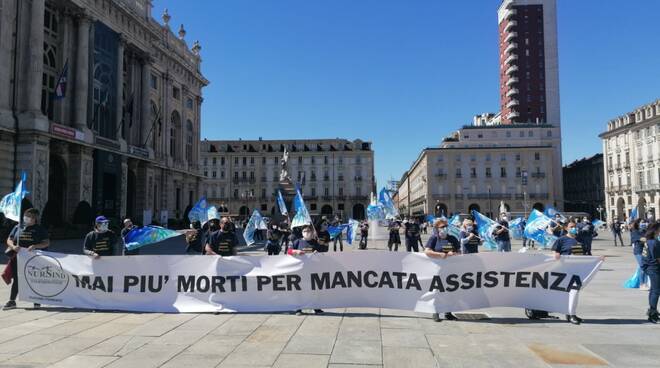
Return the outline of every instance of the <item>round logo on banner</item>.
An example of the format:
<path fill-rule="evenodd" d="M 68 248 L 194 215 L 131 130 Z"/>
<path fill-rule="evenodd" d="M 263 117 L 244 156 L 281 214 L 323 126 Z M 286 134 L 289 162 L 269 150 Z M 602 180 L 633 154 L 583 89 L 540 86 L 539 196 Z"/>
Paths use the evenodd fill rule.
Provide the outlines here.
<path fill-rule="evenodd" d="M 69 275 L 63 269 L 59 261 L 53 257 L 45 255 L 36 255 L 28 260 L 25 265 L 24 274 L 28 285 L 33 292 L 42 297 L 53 297 L 58 295 L 64 291 L 68 285 L 69 281 Z"/>

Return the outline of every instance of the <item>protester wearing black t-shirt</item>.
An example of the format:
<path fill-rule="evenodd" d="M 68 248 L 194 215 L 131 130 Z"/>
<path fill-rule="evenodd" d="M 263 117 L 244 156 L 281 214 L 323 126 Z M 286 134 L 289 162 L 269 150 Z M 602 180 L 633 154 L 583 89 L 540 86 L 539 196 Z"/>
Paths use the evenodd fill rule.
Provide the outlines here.
<path fill-rule="evenodd" d="M 191 223 L 191 230 L 186 233 L 186 241 L 188 245 L 186 250 L 186 254 L 199 255 L 203 253 L 202 245 L 203 243 L 203 232 L 201 229 L 201 222 L 196 220 Z"/>
<path fill-rule="evenodd" d="M 469 254 L 478 253 L 478 248 L 482 241 L 474 224 L 472 220 L 466 219 L 460 232 L 461 254 Z"/>
<path fill-rule="evenodd" d="M 46 249 L 49 245 L 48 233 L 45 228 L 37 223 L 39 214 L 38 210 L 33 208 L 25 211 L 23 218 L 23 223 L 24 227 L 20 228 L 20 224 L 15 226 L 11 232 L 6 242 L 8 251 L 8 255 L 12 257 L 10 261 L 13 281 L 10 293 L 10 299 L 3 308 L 3 310 L 8 310 L 16 308 L 16 299 L 18 295 L 18 272 L 17 261 L 15 257 L 20 248 L 27 248 L 28 252 L 38 249 Z M 37 308 L 41 306 L 35 302 L 34 307 Z"/>
<path fill-rule="evenodd" d="M 115 255 L 115 248 L 117 241 L 117 237 L 115 233 L 108 229 L 109 222 L 107 218 L 103 216 L 98 216 L 95 220 L 95 229 L 87 234 L 84 241 L 83 253 L 97 259 L 102 256 L 111 256 Z"/>
<path fill-rule="evenodd" d="M 405 227 L 406 251 L 410 252 L 413 250 L 418 253 L 419 249 L 418 245 L 421 238 L 421 232 L 420 227 L 416 219 L 412 219 L 404 225 Z"/>
<path fill-rule="evenodd" d="M 228 221 L 224 217 L 219 224 L 219 229 L 211 233 L 205 246 L 206 255 L 231 256 L 236 255 L 236 250 L 237 242 L 235 234 L 226 230 Z"/>
<path fill-rule="evenodd" d="M 123 221 L 124 226 L 120 233 L 121 238 L 124 242 L 125 244 L 125 239 L 128 234 L 134 229 L 137 227 L 133 224 L 131 219 L 127 218 Z M 127 250 L 124 245 L 124 254 L 127 255 L 139 255 L 140 251 L 140 247 L 132 250 Z"/>
<path fill-rule="evenodd" d="M 460 254 L 460 243 L 456 238 L 448 233 L 448 222 L 444 219 L 436 219 L 433 224 L 433 230 L 432 235 L 427 242 L 425 249 L 425 254 L 430 257 L 433 258 L 445 259 L 452 256 Z M 458 319 L 450 312 L 445 313 L 445 318 L 449 320 L 454 320 Z M 434 321 L 439 322 L 440 320 L 438 313 L 434 313 L 433 316 Z"/>
<path fill-rule="evenodd" d="M 320 244 L 316 238 L 314 234 L 314 230 L 311 225 L 306 225 L 302 227 L 302 238 L 295 240 L 292 244 L 287 253 L 288 255 L 297 256 L 302 255 L 308 253 L 327 252 L 329 248 L 327 245 Z M 320 315 L 324 311 L 320 309 L 314 309 L 315 313 Z M 295 313 L 297 315 L 302 315 L 302 310 L 296 310 Z"/>

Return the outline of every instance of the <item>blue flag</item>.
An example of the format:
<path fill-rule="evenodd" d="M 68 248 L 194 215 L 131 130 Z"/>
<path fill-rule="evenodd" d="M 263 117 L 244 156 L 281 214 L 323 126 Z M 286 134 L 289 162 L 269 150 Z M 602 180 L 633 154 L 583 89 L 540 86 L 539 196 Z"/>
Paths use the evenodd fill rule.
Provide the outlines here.
<path fill-rule="evenodd" d="M 312 223 L 311 217 L 306 207 L 304 202 L 303 197 L 299 189 L 298 189 L 295 196 L 293 204 L 294 209 L 296 212 L 294 217 L 291 223 L 291 228 L 299 227 L 305 225 L 311 225 Z"/>
<path fill-rule="evenodd" d="M 263 230 L 267 229 L 265 222 L 262 216 L 259 211 L 255 209 L 252 214 L 244 230 L 243 235 L 246 241 L 247 245 L 255 244 L 254 238 L 254 234 L 256 230 Z"/>
<path fill-rule="evenodd" d="M 429 214 L 430 215 L 426 215 L 425 219 L 427 223 L 428 222 L 431 226 L 432 225 L 435 219 L 435 216 Z"/>
<path fill-rule="evenodd" d="M 217 219 L 220 220 L 220 215 L 216 207 L 214 206 L 210 206 L 207 210 L 207 215 L 206 219 L 202 224 L 213 219 Z"/>
<path fill-rule="evenodd" d="M 448 220 L 448 229 L 449 227 L 448 233 L 458 239 L 460 238 L 460 234 L 461 230 L 462 222 L 459 215 L 457 214 L 453 216 Z"/>
<path fill-rule="evenodd" d="M 390 195 L 389 191 L 384 188 L 382 188 L 379 194 L 379 201 L 382 205 L 384 213 L 386 219 L 395 219 L 399 215 L 398 211 L 395 207 Z"/>
<path fill-rule="evenodd" d="M 523 237 L 524 228 L 521 227 L 523 219 L 524 218 L 520 217 L 509 222 L 509 227 L 511 235 L 514 239 L 522 239 Z"/>
<path fill-rule="evenodd" d="M 359 221 L 353 220 L 354 219 L 349 219 L 347 231 L 347 240 L 348 244 L 352 244 L 352 243 L 356 238 L 359 228 Z"/>
<path fill-rule="evenodd" d="M 26 189 L 27 174 L 24 171 L 21 176 L 21 179 L 16 186 L 14 192 L 8 194 L 4 196 L 0 202 L 0 212 L 4 213 L 5 217 L 14 221 L 20 223 L 21 209 L 21 203 L 23 198 L 29 193 Z"/>
<path fill-rule="evenodd" d="M 558 215 L 562 221 L 566 221 L 566 218 L 558 211 L 553 207 L 552 206 L 548 206 L 545 211 L 544 213 L 547 217 L 552 218 L 554 218 Z"/>
<path fill-rule="evenodd" d="M 558 238 L 555 236 L 547 232 L 547 229 L 550 224 L 552 219 L 537 210 L 534 209 L 527 220 L 527 224 L 525 228 L 524 233 L 527 238 L 535 241 L 543 246 L 543 248 L 550 248 Z"/>
<path fill-rule="evenodd" d="M 288 216 L 288 213 L 284 199 L 280 190 L 278 190 L 278 192 L 277 201 L 280 212 L 283 216 Z"/>
<path fill-rule="evenodd" d="M 639 288 L 642 280 L 640 276 L 641 272 L 640 268 L 638 267 L 635 272 L 631 277 L 631 278 L 625 281 L 623 287 L 626 288 Z"/>
<path fill-rule="evenodd" d="M 330 238 L 333 239 L 340 235 L 344 230 L 348 229 L 349 225 L 347 224 L 341 224 L 336 226 L 331 226 L 333 225 L 328 226 L 328 231 L 330 235 Z"/>
<path fill-rule="evenodd" d="M 631 212 L 629 222 L 632 222 L 638 218 L 638 207 L 635 207 Z"/>
<path fill-rule="evenodd" d="M 497 226 L 500 226 L 500 224 L 487 217 L 475 210 L 473 210 L 472 215 L 475 220 L 479 236 L 483 241 L 483 245 L 490 250 L 497 249 L 497 244 L 493 234 Z"/>
<path fill-rule="evenodd" d="M 189 222 L 198 221 L 203 224 L 209 220 L 208 215 L 208 209 L 209 209 L 207 201 L 205 197 L 202 197 L 188 213 L 188 219 L 191 221 Z"/>
<path fill-rule="evenodd" d="M 124 238 L 125 248 L 128 250 L 134 250 L 146 245 L 160 242 L 166 239 L 182 235 L 176 231 L 157 226 L 148 225 L 140 228 L 135 228 L 128 232 Z"/>
<path fill-rule="evenodd" d="M 592 223 L 595 228 L 599 228 L 607 224 L 604 221 L 596 219 L 597 220 L 592 221 Z"/>
<path fill-rule="evenodd" d="M 374 221 L 385 220 L 385 212 L 383 207 L 381 203 L 378 203 L 374 204 L 370 204 L 367 208 L 367 217 L 369 221 Z"/>

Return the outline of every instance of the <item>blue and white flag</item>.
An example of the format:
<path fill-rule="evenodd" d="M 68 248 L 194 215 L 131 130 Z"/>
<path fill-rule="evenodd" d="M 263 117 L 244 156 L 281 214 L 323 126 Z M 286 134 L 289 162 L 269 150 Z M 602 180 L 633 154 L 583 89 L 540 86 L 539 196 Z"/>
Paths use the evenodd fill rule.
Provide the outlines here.
<path fill-rule="evenodd" d="M 220 215 L 216 207 L 214 206 L 210 206 L 207 210 L 207 215 L 206 219 L 202 224 L 202 225 L 206 222 L 211 220 L 216 219 L 220 220 Z"/>
<path fill-rule="evenodd" d="M 430 215 L 426 215 L 425 219 L 427 223 L 428 222 L 431 226 L 435 220 L 436 217 L 432 215 L 428 214 Z"/>
<path fill-rule="evenodd" d="M 479 236 L 483 241 L 483 246 L 490 250 L 497 249 L 497 244 L 493 233 L 500 224 L 487 217 L 475 210 L 472 210 L 472 215 L 475 220 Z"/>
<path fill-rule="evenodd" d="M 544 213 L 547 217 L 555 219 L 555 216 L 559 216 L 562 221 L 566 221 L 566 217 L 558 211 L 553 207 L 552 206 L 548 206 L 545 211 Z"/>
<path fill-rule="evenodd" d="M 376 221 L 385 220 L 385 212 L 383 207 L 381 203 L 377 202 L 379 203 L 371 204 L 367 207 L 367 217 L 369 221 Z"/>
<path fill-rule="evenodd" d="M 328 226 L 328 231 L 330 235 L 330 239 L 334 239 L 349 228 L 349 224 L 339 224 L 341 225 L 334 226 L 332 225 Z"/>
<path fill-rule="evenodd" d="M 291 228 L 299 227 L 306 225 L 311 225 L 312 223 L 311 217 L 306 207 L 304 202 L 303 197 L 299 189 L 298 189 L 294 198 L 293 205 L 295 211 L 295 215 L 291 223 Z"/>
<path fill-rule="evenodd" d="M 449 227 L 448 233 L 458 239 L 460 238 L 460 234 L 461 230 L 462 222 L 459 215 L 457 214 L 453 216 L 448 220 L 448 229 Z"/>
<path fill-rule="evenodd" d="M 157 226 L 148 225 L 140 228 L 135 228 L 128 232 L 124 238 L 125 248 L 128 250 L 134 250 L 146 245 L 160 242 L 169 238 L 175 237 L 183 234 L 176 231 Z"/>
<path fill-rule="evenodd" d="M 26 189 L 27 174 L 24 171 L 21 176 L 21 179 L 16 186 L 14 192 L 8 194 L 4 196 L 0 202 L 0 212 L 4 213 L 5 217 L 12 220 L 16 222 L 20 222 L 21 210 L 21 203 L 23 198 L 29 193 Z"/>
<path fill-rule="evenodd" d="M 188 213 L 188 219 L 191 221 L 189 222 L 198 221 L 203 224 L 208 221 L 208 204 L 206 198 L 202 197 Z"/>
<path fill-rule="evenodd" d="M 280 190 L 278 190 L 277 194 L 277 201 L 280 212 L 283 216 L 288 216 L 288 213 L 284 199 Z"/>
<path fill-rule="evenodd" d="M 638 207 L 635 207 L 631 212 L 630 217 L 628 222 L 630 223 L 637 219 L 638 217 Z"/>
<path fill-rule="evenodd" d="M 509 222 L 509 227 L 511 236 L 515 239 L 522 239 L 523 237 L 524 228 L 521 227 L 523 219 L 522 217 L 519 217 Z"/>
<path fill-rule="evenodd" d="M 382 204 L 386 220 L 387 219 L 395 219 L 399 214 L 391 198 L 389 191 L 384 188 L 382 188 L 379 194 L 379 202 Z"/>
<path fill-rule="evenodd" d="M 540 244 L 545 248 L 550 248 L 558 238 L 547 231 L 548 227 L 553 220 L 549 217 L 537 210 L 534 209 L 527 220 L 527 224 L 524 231 L 525 237 L 534 241 Z"/>
<path fill-rule="evenodd" d="M 349 219 L 348 223 L 347 234 L 347 240 L 348 244 L 352 244 L 352 243 L 356 237 L 359 230 L 359 225 L 360 225 L 359 221 L 353 220 L 354 219 Z"/>
<path fill-rule="evenodd" d="M 66 88 L 68 80 L 68 58 L 64 66 L 62 71 L 58 79 L 55 89 L 54 99 L 61 99 L 65 97 L 66 95 Z"/>
<path fill-rule="evenodd" d="M 604 221 L 596 219 L 597 220 L 593 220 L 592 223 L 594 227 L 596 229 L 601 227 L 607 224 Z"/>
<path fill-rule="evenodd" d="M 255 243 L 254 238 L 254 234 L 256 230 L 263 230 L 267 229 L 265 222 L 262 216 L 259 211 L 255 209 L 252 214 L 244 230 L 243 235 L 245 239 L 247 245 L 251 245 Z"/>

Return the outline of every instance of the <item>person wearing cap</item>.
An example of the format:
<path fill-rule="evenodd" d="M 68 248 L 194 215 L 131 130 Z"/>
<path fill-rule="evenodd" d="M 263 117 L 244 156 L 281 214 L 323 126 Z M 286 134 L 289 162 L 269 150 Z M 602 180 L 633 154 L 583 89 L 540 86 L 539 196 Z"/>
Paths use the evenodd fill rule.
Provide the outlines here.
<path fill-rule="evenodd" d="M 87 234 L 84 241 L 83 253 L 96 259 L 102 256 L 111 256 L 115 255 L 115 246 L 117 242 L 117 237 L 115 233 L 108 228 L 109 224 L 109 220 L 104 216 L 98 216 L 95 220 L 94 230 Z"/>
<path fill-rule="evenodd" d="M 448 221 L 442 218 L 434 220 L 432 234 L 425 246 L 425 254 L 429 257 L 443 259 L 460 254 L 460 244 L 458 239 L 448 233 Z M 445 313 L 445 318 L 449 320 L 456 320 L 457 318 L 450 312 Z M 440 318 L 438 313 L 434 313 L 433 316 L 434 321 L 440 322 Z"/>
<path fill-rule="evenodd" d="M 304 225 L 302 228 L 302 238 L 294 240 L 291 246 L 288 250 L 287 254 L 293 256 L 300 256 L 306 254 L 325 252 L 329 251 L 329 246 L 321 244 L 314 233 L 314 228 L 310 225 Z M 320 315 L 324 311 L 320 309 L 314 309 L 315 313 Z M 299 316 L 302 315 L 302 310 L 296 310 L 295 314 Z"/>
<path fill-rule="evenodd" d="M 49 244 L 48 232 L 44 227 L 38 224 L 39 210 L 32 208 L 25 211 L 23 215 L 23 223 L 15 226 L 11 232 L 6 242 L 8 251 L 12 254 L 9 254 L 13 281 L 10 293 L 10 299 L 3 308 L 3 310 L 16 309 L 16 299 L 18 295 L 18 271 L 17 259 L 14 257 L 20 248 L 25 248 L 29 251 L 40 249 L 45 250 L 48 248 Z M 34 309 L 39 308 L 40 304 L 34 302 Z"/>

